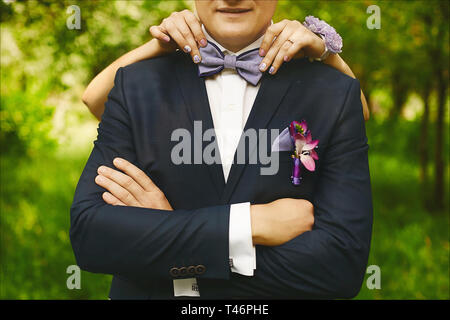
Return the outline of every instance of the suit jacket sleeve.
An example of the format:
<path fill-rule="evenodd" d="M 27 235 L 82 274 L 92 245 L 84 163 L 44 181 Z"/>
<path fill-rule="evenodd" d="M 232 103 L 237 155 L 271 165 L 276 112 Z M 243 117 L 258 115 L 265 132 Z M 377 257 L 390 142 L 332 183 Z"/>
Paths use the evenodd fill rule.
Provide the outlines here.
<path fill-rule="evenodd" d="M 98 131 L 98 136 L 78 183 L 71 208 L 71 219 L 70 238 L 77 262 L 82 269 L 92 272 L 120 275 L 143 284 L 154 278 L 164 277 L 170 279 L 170 268 L 203 265 L 206 270 L 202 275 L 194 275 L 199 278 L 225 279 L 229 276 L 228 251 L 229 204 L 193 210 L 181 210 L 167 211 L 133 207 L 113 206 L 105 203 L 102 198 L 102 194 L 105 190 L 94 182 L 98 167 L 102 164 L 113 168 L 112 161 L 115 157 L 120 156 L 136 164 L 136 156 L 131 131 L 131 125 L 122 88 L 123 69 L 119 69 L 116 75 L 114 87 L 109 95 Z"/>
<path fill-rule="evenodd" d="M 372 204 L 368 157 L 368 147 L 360 95 L 359 81 L 351 79 L 346 98 L 331 134 L 328 146 L 321 160 L 318 183 L 313 198 L 315 213 L 315 224 L 313 230 L 303 234 L 281 246 L 273 247 L 257 246 L 257 266 L 254 277 L 244 277 L 233 273 L 229 283 L 232 297 L 256 297 L 260 296 L 308 298 L 344 298 L 353 297 L 359 292 L 364 275 L 369 253 L 372 225 Z"/>

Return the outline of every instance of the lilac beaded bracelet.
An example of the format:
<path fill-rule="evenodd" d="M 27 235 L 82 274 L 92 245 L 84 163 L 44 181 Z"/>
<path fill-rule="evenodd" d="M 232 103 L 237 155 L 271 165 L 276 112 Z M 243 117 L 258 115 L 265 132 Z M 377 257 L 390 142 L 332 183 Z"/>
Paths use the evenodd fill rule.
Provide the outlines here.
<path fill-rule="evenodd" d="M 325 43 L 326 51 L 324 54 L 328 52 L 334 53 L 338 53 L 342 52 L 343 42 L 341 36 L 337 33 L 335 29 L 324 21 L 317 18 L 313 16 L 307 16 L 305 19 L 304 26 L 314 33 L 315 33 L 321 36 Z"/>

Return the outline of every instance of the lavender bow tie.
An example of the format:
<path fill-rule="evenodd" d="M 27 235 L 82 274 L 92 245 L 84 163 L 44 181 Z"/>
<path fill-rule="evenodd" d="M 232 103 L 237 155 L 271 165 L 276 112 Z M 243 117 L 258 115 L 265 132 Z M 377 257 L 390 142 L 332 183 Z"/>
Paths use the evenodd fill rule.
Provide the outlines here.
<path fill-rule="evenodd" d="M 248 82 L 255 86 L 257 85 L 262 75 L 261 71 L 259 70 L 259 66 L 263 58 L 259 54 L 257 48 L 243 53 L 237 56 L 235 55 L 224 55 L 221 51 L 215 44 L 208 41 L 207 47 L 200 47 L 200 53 L 202 57 L 202 61 L 198 64 L 199 72 L 199 76 L 202 77 L 210 76 L 220 72 L 225 68 L 235 69 L 240 76 Z"/>

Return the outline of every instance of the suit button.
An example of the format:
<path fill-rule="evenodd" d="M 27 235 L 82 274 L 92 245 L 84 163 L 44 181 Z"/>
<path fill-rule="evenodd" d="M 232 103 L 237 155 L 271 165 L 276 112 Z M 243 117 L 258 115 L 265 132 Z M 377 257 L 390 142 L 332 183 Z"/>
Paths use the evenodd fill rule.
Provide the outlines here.
<path fill-rule="evenodd" d="M 185 276 L 187 273 L 187 269 L 186 267 L 183 267 L 179 268 L 179 275 L 181 276 Z"/>
<path fill-rule="evenodd" d="M 204 273 L 205 273 L 206 269 L 207 268 L 203 265 L 197 265 L 195 268 L 196 274 L 200 275 Z"/>
<path fill-rule="evenodd" d="M 187 269 L 187 273 L 190 275 L 194 275 L 196 272 L 195 266 L 189 266 Z"/>
<path fill-rule="evenodd" d="M 170 271 L 170 275 L 174 277 L 177 277 L 179 274 L 179 269 L 174 267 L 175 268 L 171 268 Z"/>

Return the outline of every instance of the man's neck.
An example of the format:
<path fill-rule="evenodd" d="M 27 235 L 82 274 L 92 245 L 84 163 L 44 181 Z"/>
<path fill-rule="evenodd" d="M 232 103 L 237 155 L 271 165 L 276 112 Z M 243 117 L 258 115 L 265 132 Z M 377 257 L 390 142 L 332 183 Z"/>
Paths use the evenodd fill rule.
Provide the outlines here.
<path fill-rule="evenodd" d="M 217 37 L 212 36 L 210 32 L 209 33 L 203 25 L 203 30 L 216 42 L 229 51 L 234 53 L 238 52 L 243 49 L 250 45 L 260 38 L 265 32 L 267 28 L 266 28 L 253 38 L 250 40 L 245 41 L 241 42 L 239 42 L 235 41 L 240 39 L 232 39 L 232 41 L 226 41 L 226 39 L 221 39 Z"/>
<path fill-rule="evenodd" d="M 230 51 L 235 53 L 238 52 L 248 46 L 254 42 L 259 38 L 260 38 L 263 33 L 264 35 L 264 32 L 260 33 L 262 34 L 259 34 L 249 41 L 248 41 L 241 43 L 237 43 L 234 41 L 228 42 L 225 40 L 219 41 L 215 39 L 218 43 L 219 43 L 225 48 Z"/>

